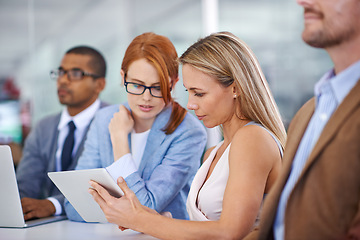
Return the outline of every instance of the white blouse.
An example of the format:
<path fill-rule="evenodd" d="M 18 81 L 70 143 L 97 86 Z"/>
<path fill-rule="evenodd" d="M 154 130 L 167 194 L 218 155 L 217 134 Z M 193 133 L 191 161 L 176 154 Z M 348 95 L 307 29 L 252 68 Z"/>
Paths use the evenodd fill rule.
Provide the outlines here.
<path fill-rule="evenodd" d="M 190 219 L 196 221 L 215 221 L 220 219 L 222 210 L 223 198 L 229 175 L 229 151 L 232 143 L 229 144 L 217 163 L 214 168 L 212 173 L 208 179 L 204 182 L 208 173 L 210 166 L 213 161 L 218 150 L 223 143 L 223 140 L 212 150 L 209 156 L 200 168 L 194 178 L 189 192 L 186 206 Z M 282 157 L 282 148 L 280 143 L 272 133 L 262 126 L 254 122 L 250 122 L 246 125 L 256 125 L 265 129 L 273 138 L 277 144 Z M 259 218 L 259 213 L 255 224 L 257 225 Z"/>
<path fill-rule="evenodd" d="M 229 174 L 229 164 L 228 157 L 231 144 L 230 143 L 220 158 L 212 173 L 205 183 L 204 182 L 209 170 L 211 164 L 214 159 L 215 155 L 219 148 L 223 144 L 223 140 L 213 149 L 207 159 L 199 169 L 193 180 L 189 193 L 186 206 L 189 214 L 190 220 L 201 221 L 206 221 L 210 220 L 214 221 L 219 219 L 222 211 L 222 206 L 223 198 Z"/>

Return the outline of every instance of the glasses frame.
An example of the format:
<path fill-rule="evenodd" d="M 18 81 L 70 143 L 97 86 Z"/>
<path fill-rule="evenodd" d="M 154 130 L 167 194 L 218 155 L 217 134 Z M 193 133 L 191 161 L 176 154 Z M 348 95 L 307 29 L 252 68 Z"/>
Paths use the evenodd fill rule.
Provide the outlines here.
<path fill-rule="evenodd" d="M 73 81 L 79 81 L 83 80 L 84 77 L 89 76 L 93 78 L 94 79 L 100 78 L 101 76 L 87 72 L 79 68 L 74 68 L 67 70 L 62 69 L 58 68 L 59 69 L 51 70 L 50 73 L 50 78 L 54 80 L 58 80 L 58 79 L 66 74 L 69 81 L 70 79 L 71 83 Z M 80 71 L 82 75 L 80 79 L 73 79 L 69 73 L 71 71 Z M 59 72 L 62 71 L 64 72 L 63 75 L 60 75 Z M 53 75 L 57 75 L 56 77 Z"/>
<path fill-rule="evenodd" d="M 124 84 L 126 92 L 130 94 L 136 95 L 140 95 L 144 94 L 144 92 L 148 89 L 151 95 L 152 96 L 156 98 L 163 98 L 163 96 L 154 96 L 152 93 L 151 89 L 157 88 L 159 86 L 153 86 L 149 87 L 142 84 L 132 82 L 127 82 L 126 79 L 126 73 L 124 76 Z M 144 88 L 142 92 L 143 93 L 137 93 L 129 92 L 128 89 L 128 85 L 129 83 L 131 84 L 135 84 L 143 87 Z"/>

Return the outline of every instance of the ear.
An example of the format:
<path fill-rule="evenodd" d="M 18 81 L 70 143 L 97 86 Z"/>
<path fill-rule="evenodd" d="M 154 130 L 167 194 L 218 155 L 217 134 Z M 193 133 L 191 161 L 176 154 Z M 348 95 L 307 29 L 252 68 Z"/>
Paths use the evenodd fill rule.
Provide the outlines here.
<path fill-rule="evenodd" d="M 124 86 L 124 82 L 125 78 L 124 80 L 125 74 L 125 72 L 121 69 L 120 73 L 121 75 L 121 81 Z"/>
<path fill-rule="evenodd" d="M 103 77 L 96 79 L 96 83 L 97 89 L 98 94 L 105 88 L 106 82 L 105 78 Z"/>
<path fill-rule="evenodd" d="M 239 92 L 234 84 L 233 86 L 232 84 L 232 91 L 234 100 L 235 99 L 239 96 Z"/>
<path fill-rule="evenodd" d="M 172 81 L 170 80 L 172 79 L 169 79 L 170 83 L 170 90 L 172 91 L 174 88 L 176 84 L 179 80 L 179 77 L 178 77 Z"/>

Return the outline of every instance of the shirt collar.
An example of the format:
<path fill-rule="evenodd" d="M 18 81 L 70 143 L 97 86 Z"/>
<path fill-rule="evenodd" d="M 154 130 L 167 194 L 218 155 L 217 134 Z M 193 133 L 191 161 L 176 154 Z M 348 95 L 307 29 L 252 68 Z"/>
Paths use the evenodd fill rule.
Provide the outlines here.
<path fill-rule="evenodd" d="M 337 101 L 338 104 L 340 104 L 346 96 L 351 90 L 353 88 L 360 78 L 360 60 L 359 60 L 347 68 L 336 76 L 333 69 L 324 74 L 322 78 L 320 80 L 315 86 L 314 93 L 315 91 L 315 96 L 319 97 L 321 93 L 321 88 L 325 83 L 330 81 L 330 84 Z"/>
<path fill-rule="evenodd" d="M 97 99 L 94 103 L 87 108 L 81 112 L 74 116 L 70 116 L 68 112 L 67 108 L 64 108 L 61 114 L 60 121 L 58 125 L 58 130 L 60 130 L 64 128 L 71 120 L 74 121 L 76 128 L 80 129 L 84 128 L 89 125 L 90 122 L 94 116 L 96 112 L 100 107 L 101 104 L 99 99 Z"/>

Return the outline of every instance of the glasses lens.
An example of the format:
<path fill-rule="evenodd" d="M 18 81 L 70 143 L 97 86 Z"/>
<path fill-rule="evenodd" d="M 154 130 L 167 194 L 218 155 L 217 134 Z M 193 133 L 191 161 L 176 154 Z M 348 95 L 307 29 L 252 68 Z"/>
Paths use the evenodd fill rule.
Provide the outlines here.
<path fill-rule="evenodd" d="M 69 70 L 68 72 L 70 80 L 81 80 L 83 78 L 84 74 L 84 72 L 82 70 L 78 69 L 71 69 L 73 70 Z"/>
<path fill-rule="evenodd" d="M 151 94 L 155 97 L 162 97 L 161 89 L 160 86 L 155 86 L 157 87 L 153 87 L 149 90 L 151 90 Z"/>
<path fill-rule="evenodd" d="M 140 85 L 141 84 L 131 83 L 127 83 L 127 84 L 126 88 L 129 93 L 136 94 L 142 94 L 144 90 L 144 86 Z"/>
<path fill-rule="evenodd" d="M 50 78 L 54 80 L 58 80 L 57 79 L 59 75 L 58 70 L 54 70 L 50 71 Z"/>

